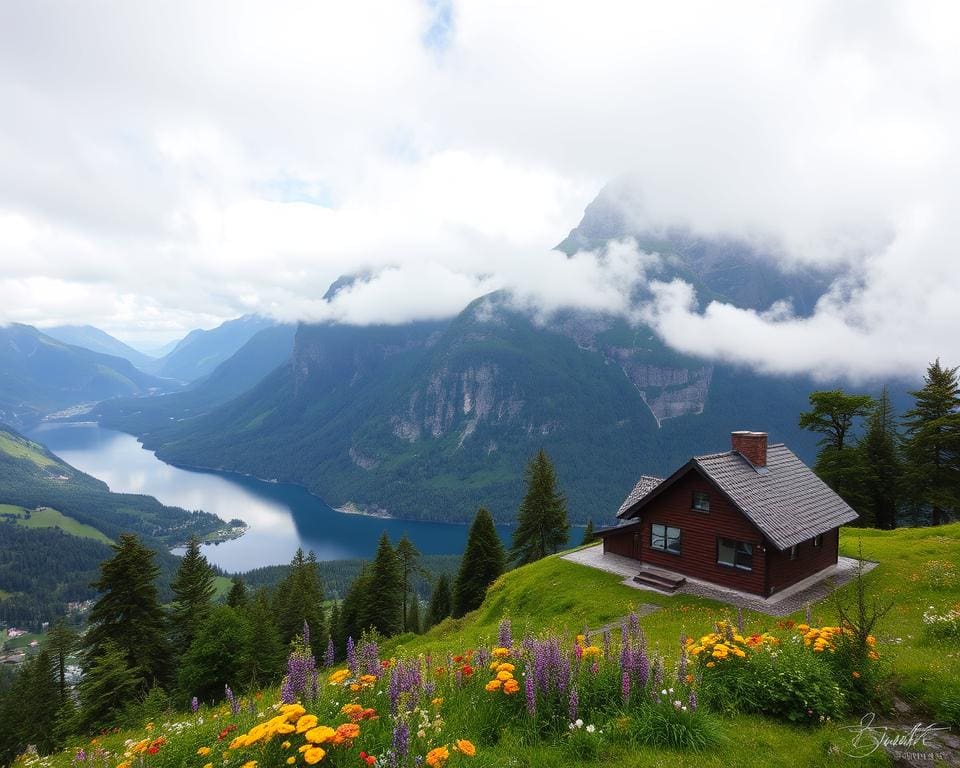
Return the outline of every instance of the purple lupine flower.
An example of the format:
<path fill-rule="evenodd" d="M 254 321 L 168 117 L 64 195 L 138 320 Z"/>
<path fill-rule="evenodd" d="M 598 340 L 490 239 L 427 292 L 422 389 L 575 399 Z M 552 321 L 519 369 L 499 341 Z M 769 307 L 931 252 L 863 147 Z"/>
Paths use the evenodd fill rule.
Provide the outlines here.
<path fill-rule="evenodd" d="M 653 664 L 652 677 L 653 687 L 656 689 L 662 688 L 664 672 L 663 667 L 663 660 L 659 657 L 655 657 Z"/>
<path fill-rule="evenodd" d="M 621 643 L 620 654 L 620 665 L 621 669 L 630 670 L 632 666 L 632 655 L 629 637 L 624 635 Z"/>
<path fill-rule="evenodd" d="M 369 674 L 379 678 L 382 672 L 379 656 L 379 649 L 377 643 L 369 640 L 363 640 L 355 651 L 359 662 L 359 669 L 356 671 L 360 674 Z"/>
<path fill-rule="evenodd" d="M 199 704 L 198 699 L 195 695 L 191 700 L 191 711 L 195 714 L 199 708 Z"/>
<path fill-rule="evenodd" d="M 646 686 L 650 673 L 650 668 L 649 659 L 645 648 L 640 648 L 634 655 L 632 669 L 638 681 L 638 684 L 642 687 Z"/>
<path fill-rule="evenodd" d="M 229 685 L 225 685 L 225 695 L 230 705 L 231 713 L 235 716 L 240 713 L 240 702 L 235 697 Z"/>
<path fill-rule="evenodd" d="M 686 680 L 688 660 L 685 646 L 681 646 L 679 661 L 677 669 L 677 679 L 678 683 L 684 683 Z"/>
<path fill-rule="evenodd" d="M 529 716 L 534 716 L 536 712 L 536 685 L 533 676 L 529 674 L 527 674 L 524 681 L 526 700 L 526 705 Z"/>
<path fill-rule="evenodd" d="M 569 722 L 576 722 L 578 715 L 579 699 L 576 687 L 575 686 L 570 688 L 570 692 L 568 706 Z"/>
<path fill-rule="evenodd" d="M 631 635 L 634 639 L 639 639 L 641 631 L 639 620 L 639 618 L 635 611 L 631 611 L 628 617 Z"/>
<path fill-rule="evenodd" d="M 498 642 L 500 647 L 508 648 L 512 648 L 513 644 L 511 622 L 509 618 L 504 618 L 500 623 L 499 627 Z"/>
<path fill-rule="evenodd" d="M 599 664 L 596 660 L 591 665 L 590 670 L 592 675 L 595 676 L 599 673 Z"/>
<path fill-rule="evenodd" d="M 308 647 L 304 645 L 297 644 L 290 653 L 287 664 L 287 673 L 284 678 L 281 689 L 281 697 L 284 703 L 293 703 L 310 693 L 315 697 L 317 692 L 317 674 L 315 660 Z"/>
<path fill-rule="evenodd" d="M 570 685 L 571 673 L 571 666 L 569 657 L 564 654 L 557 659 L 556 678 L 558 690 L 562 693 L 566 691 Z"/>
<path fill-rule="evenodd" d="M 80 748 L 76 753 L 74 757 L 74 762 L 82 762 L 86 761 L 86 754 L 84 749 Z"/>
<path fill-rule="evenodd" d="M 630 675 L 627 669 L 622 669 L 621 687 L 621 691 L 624 702 L 628 702 L 630 697 L 630 691 L 631 687 L 630 682 Z"/>
<path fill-rule="evenodd" d="M 352 674 L 357 675 L 357 659 L 354 640 L 350 635 L 347 640 L 346 649 L 347 664 Z"/>
<path fill-rule="evenodd" d="M 691 690 L 689 694 L 688 701 L 688 707 L 690 712 L 696 712 L 698 703 L 697 700 L 697 696 L 695 690 Z"/>
<path fill-rule="evenodd" d="M 401 759 L 406 756 L 409 748 L 409 727 L 403 720 L 397 720 L 394 728 L 392 740 L 393 749 L 397 757 Z"/>
<path fill-rule="evenodd" d="M 324 665 L 327 669 L 335 665 L 335 646 L 332 638 L 329 637 L 324 659 Z"/>

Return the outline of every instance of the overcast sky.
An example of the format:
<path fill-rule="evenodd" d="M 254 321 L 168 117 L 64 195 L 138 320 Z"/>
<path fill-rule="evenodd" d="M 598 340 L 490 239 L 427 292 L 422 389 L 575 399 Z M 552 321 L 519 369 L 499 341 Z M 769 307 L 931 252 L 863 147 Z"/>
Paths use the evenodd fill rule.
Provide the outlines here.
<path fill-rule="evenodd" d="M 960 364 L 960 281 L 955 254 L 960 237 L 960 6 L 952 2 L 657 3 L 388 0 L 381 2 L 57 2 L 0 0 L 0 320 L 38 324 L 91 323 L 132 342 L 156 343 L 252 311 L 284 318 L 368 323 L 448 316 L 487 291 L 502 287 L 543 308 L 571 305 L 625 313 L 654 327 L 671 345 L 696 354 L 740 361 L 768 371 L 880 376 L 920 369 L 936 355 Z M 632 283 L 645 280 L 652 257 L 625 244 L 568 259 L 553 251 L 605 183 L 631 173 L 650 221 L 763 241 L 785 266 L 809 263 L 851 267 L 856 278 L 825 297 L 812 318 L 797 319 L 783 306 L 755 312 L 699 303 L 688 285 L 652 283 L 654 301 L 637 310 L 626 301 Z M 338 275 L 362 271 L 374 276 L 329 304 L 320 298 Z"/>

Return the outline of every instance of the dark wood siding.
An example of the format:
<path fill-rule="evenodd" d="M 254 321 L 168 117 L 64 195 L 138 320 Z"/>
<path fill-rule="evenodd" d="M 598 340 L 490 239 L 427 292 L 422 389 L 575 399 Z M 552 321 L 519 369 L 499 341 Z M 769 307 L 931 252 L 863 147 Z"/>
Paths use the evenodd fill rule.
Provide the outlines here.
<path fill-rule="evenodd" d="M 780 552 L 771 547 L 768 553 L 769 585 L 772 594 L 836 563 L 838 556 L 838 528 L 824 534 L 822 546 L 818 548 L 813 546 L 813 539 L 805 541 L 797 545 L 796 559 L 791 560 L 789 550 Z"/>
<path fill-rule="evenodd" d="M 763 595 L 765 582 L 766 545 L 763 536 L 715 486 L 695 470 L 691 471 L 656 498 L 642 512 L 642 562 L 713 583 Z M 721 537 L 754 544 L 751 572 L 717 564 L 717 540 Z M 656 522 L 681 529 L 681 553 L 677 555 L 652 549 L 650 545 L 651 527 Z M 706 492 L 710 500 L 710 510 L 706 513 L 694 511 L 692 506 L 693 492 Z"/>
<path fill-rule="evenodd" d="M 639 559 L 641 552 L 640 548 L 642 532 L 641 526 L 632 525 L 614 533 L 603 535 L 604 552 Z"/>

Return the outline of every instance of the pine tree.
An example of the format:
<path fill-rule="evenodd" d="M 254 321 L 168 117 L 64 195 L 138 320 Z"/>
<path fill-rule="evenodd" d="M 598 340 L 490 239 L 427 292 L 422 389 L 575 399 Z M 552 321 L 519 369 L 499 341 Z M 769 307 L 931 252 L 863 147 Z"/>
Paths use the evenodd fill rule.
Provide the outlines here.
<path fill-rule="evenodd" d="M 112 545 L 115 555 L 100 566 L 101 576 L 92 586 L 102 593 L 90 612 L 90 628 L 86 635 L 85 670 L 91 669 L 108 647 L 119 653 L 138 689 L 144 692 L 155 684 L 163 685 L 168 679 L 170 667 L 170 651 L 166 637 L 166 619 L 159 603 L 156 582 L 160 570 L 154 563 L 154 553 L 142 545 L 134 534 L 121 534 L 117 544 Z M 103 695 L 110 695 L 107 688 Z"/>
<path fill-rule="evenodd" d="M 509 559 L 519 565 L 530 563 L 556 552 L 568 541 L 569 524 L 567 518 L 565 497 L 558 490 L 554 467 L 542 448 L 526 468 L 527 492 L 521 504 Z"/>
<path fill-rule="evenodd" d="M 328 638 L 327 629 L 323 609 L 324 595 L 320 575 L 319 565 L 313 552 L 306 556 L 302 549 L 298 549 L 291 563 L 289 573 L 278 586 L 276 592 L 276 603 L 277 623 L 284 643 L 288 644 L 298 635 L 302 634 L 304 622 L 308 624 L 310 631 L 311 648 L 316 658 L 320 658 L 325 650 Z"/>
<path fill-rule="evenodd" d="M 421 622 L 419 598 L 414 590 L 410 596 L 409 606 L 407 611 L 406 622 L 406 630 L 418 634 L 421 632 Z"/>
<path fill-rule="evenodd" d="M 248 666 L 246 655 L 251 649 L 250 627 L 238 610 L 224 605 L 211 610 L 203 624 L 198 627 L 195 638 L 181 660 L 178 673 L 180 689 L 187 694 L 193 694 L 206 701 L 222 698 L 225 686 L 230 685 L 233 690 L 239 690 L 240 684 L 248 681 L 241 679 Z"/>
<path fill-rule="evenodd" d="M 231 578 L 232 585 L 226 600 L 227 605 L 235 609 L 244 608 L 247 603 L 247 588 L 242 578 L 236 575 Z"/>
<path fill-rule="evenodd" d="M 7 765 L 28 745 L 34 745 L 40 754 L 49 754 L 62 746 L 57 723 L 58 715 L 61 710 L 57 705 L 58 687 L 54 661 L 45 647 L 34 657 L 23 664 L 11 688 L 0 700 L 0 765 Z"/>
<path fill-rule="evenodd" d="M 64 704 L 68 698 L 68 690 L 66 680 L 66 669 L 69 655 L 76 649 L 79 639 L 77 633 L 64 622 L 61 618 L 47 634 L 45 646 L 50 652 L 57 678 L 60 704 Z"/>
<path fill-rule="evenodd" d="M 598 538 L 594 531 L 594 527 L 592 519 L 589 519 L 585 528 L 581 546 L 584 546 L 595 542 Z"/>
<path fill-rule="evenodd" d="M 127 652 L 111 640 L 106 640 L 99 647 L 99 651 L 93 658 L 92 663 L 86 670 L 79 684 L 80 716 L 82 727 L 86 730 L 92 730 L 114 724 L 121 709 L 129 702 L 135 700 L 142 687 L 142 680 L 136 671 L 131 668 L 127 660 Z"/>
<path fill-rule="evenodd" d="M 266 589 L 260 588 L 246 604 L 242 611 L 249 630 L 247 636 L 248 646 L 244 655 L 246 669 L 242 680 L 251 689 L 270 684 L 276 681 L 282 676 L 287 654 Z"/>
<path fill-rule="evenodd" d="M 352 638 L 357 642 L 368 627 L 362 623 L 366 618 L 366 604 L 372 581 L 372 568 L 370 564 L 364 564 L 348 590 L 341 606 L 340 637 L 337 646 L 338 655 L 345 653 L 347 639 Z"/>
<path fill-rule="evenodd" d="M 449 581 L 446 575 L 442 574 L 438 579 L 432 592 L 427 615 L 427 628 L 431 627 L 439 623 L 451 615 L 452 609 L 452 599 Z"/>
<path fill-rule="evenodd" d="M 480 507 L 469 531 L 467 543 L 453 589 L 453 616 L 458 618 L 479 607 L 485 597 L 487 589 L 492 582 L 505 571 L 506 557 L 502 543 L 496 531 L 492 517 L 486 508 Z"/>
<path fill-rule="evenodd" d="M 387 534 L 383 533 L 380 539 L 377 551 L 370 573 L 370 582 L 359 612 L 360 625 L 362 629 L 372 628 L 386 638 L 401 632 L 403 623 L 402 606 L 403 599 L 400 566 L 396 553 L 389 540 Z"/>
<path fill-rule="evenodd" d="M 938 359 L 928 367 L 922 389 L 912 393 L 916 406 L 905 414 L 906 438 L 904 449 L 906 479 L 913 502 L 918 506 L 931 509 L 931 523 L 938 526 L 960 511 L 960 384 L 957 377 L 957 368 L 943 368 Z"/>
<path fill-rule="evenodd" d="M 215 592 L 215 575 L 207 560 L 200 550 L 199 540 L 195 536 L 190 539 L 171 586 L 174 594 L 174 599 L 171 610 L 171 636 L 176 654 L 181 654 L 187 651 L 200 628 L 205 623 L 212 608 L 212 599 Z"/>
<path fill-rule="evenodd" d="M 332 605 L 329 624 L 330 624 L 330 636 L 333 642 L 335 651 L 335 659 L 341 659 L 344 652 L 346 642 L 340 605 L 342 601 L 334 600 Z"/>
<path fill-rule="evenodd" d="M 882 529 L 894 529 L 897 524 L 897 514 L 900 504 L 902 481 L 902 464 L 900 456 L 900 438 L 896 428 L 895 416 L 887 388 L 884 386 L 876 407 L 868 418 L 867 431 L 859 446 L 865 468 L 863 483 L 865 500 L 864 511 L 868 521 Z"/>
<path fill-rule="evenodd" d="M 409 626 L 407 622 L 411 603 L 416 601 L 416 597 L 413 593 L 413 579 L 419 569 L 420 552 L 404 533 L 396 548 L 396 553 L 400 571 L 402 598 L 403 631 L 417 631 Z"/>
<path fill-rule="evenodd" d="M 839 389 L 814 392 L 809 395 L 811 410 L 800 415 L 799 427 L 822 434 L 819 443 L 821 447 L 814 468 L 815 473 L 854 508 L 862 511 L 867 503 L 862 480 L 866 472 L 863 453 L 848 443 L 858 419 L 868 417 L 874 405 L 874 399 L 870 395 L 851 394 Z"/>

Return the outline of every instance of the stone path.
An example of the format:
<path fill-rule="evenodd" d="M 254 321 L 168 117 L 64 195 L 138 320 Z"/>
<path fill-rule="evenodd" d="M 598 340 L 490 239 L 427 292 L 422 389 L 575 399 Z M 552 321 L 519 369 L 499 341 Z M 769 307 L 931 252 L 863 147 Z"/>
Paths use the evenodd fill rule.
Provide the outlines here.
<path fill-rule="evenodd" d="M 623 584 L 632 588 L 663 594 L 688 594 L 710 599 L 777 617 L 786 616 L 826 597 L 837 587 L 849 582 L 856 576 L 857 560 L 841 557 L 835 567 L 802 581 L 790 588 L 765 599 L 752 594 L 719 586 L 688 577 L 685 584 L 674 593 L 668 593 L 632 581 L 642 566 L 636 560 L 618 555 L 604 554 L 602 544 L 577 550 L 561 556 L 569 561 L 624 576 Z M 877 564 L 868 561 L 864 566 L 864 573 L 872 570 Z"/>

